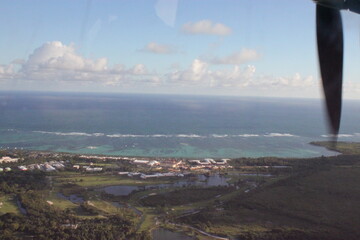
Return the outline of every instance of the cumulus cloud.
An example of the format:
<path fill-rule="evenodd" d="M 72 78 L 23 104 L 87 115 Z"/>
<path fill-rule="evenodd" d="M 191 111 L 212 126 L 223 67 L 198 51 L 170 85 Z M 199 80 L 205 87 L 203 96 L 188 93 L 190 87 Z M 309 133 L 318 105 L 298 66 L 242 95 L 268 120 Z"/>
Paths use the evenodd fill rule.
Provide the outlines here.
<path fill-rule="evenodd" d="M 50 70 L 60 70 L 91 71 L 102 71 L 107 69 L 107 58 L 100 58 L 95 60 L 87 59 L 83 57 L 76 53 L 73 45 L 65 45 L 58 41 L 53 42 L 48 42 L 44 44 L 38 48 L 30 55 L 28 60 L 23 64 L 23 69 L 21 69 L 27 73 L 30 73 L 34 71 L 40 71 L 45 69 Z"/>
<path fill-rule="evenodd" d="M 242 49 L 241 51 L 237 52 L 225 57 L 217 57 L 210 59 L 210 62 L 214 64 L 232 64 L 237 65 L 242 64 L 247 62 L 256 60 L 260 58 L 260 54 L 256 51 L 252 49 Z"/>
<path fill-rule="evenodd" d="M 191 22 L 187 23 L 182 26 L 182 31 L 187 34 L 199 34 L 212 35 L 216 35 L 223 36 L 231 34 L 232 31 L 231 28 L 221 23 L 214 23 L 210 20 L 200 20 L 202 21 L 195 22 Z"/>
<path fill-rule="evenodd" d="M 207 62 L 195 58 L 188 69 L 180 71 L 181 70 L 174 71 L 166 76 L 166 82 L 168 82 L 184 86 L 201 86 L 205 88 L 227 89 L 232 91 L 236 89 L 240 90 L 244 90 L 252 92 L 260 92 L 265 91 L 274 94 L 274 90 L 290 90 L 303 91 L 303 89 L 317 89 L 318 84 L 312 76 L 303 77 L 298 73 L 294 74 L 294 76 L 277 77 L 256 75 L 256 67 L 252 65 L 243 66 L 239 65 L 234 65 L 233 67 L 220 69 L 216 70 L 212 70 Z"/>
<path fill-rule="evenodd" d="M 141 51 L 153 53 L 158 54 L 169 54 L 174 52 L 174 48 L 171 46 L 164 44 L 160 44 L 155 42 L 151 42 L 144 46 L 144 47 Z"/>
<path fill-rule="evenodd" d="M 0 65 L 0 75 L 9 75 L 13 73 L 13 65 L 11 64 L 9 65 Z"/>
<path fill-rule="evenodd" d="M 167 75 L 166 77 L 169 82 L 176 83 L 186 84 L 188 82 L 198 82 L 203 83 L 205 79 L 209 76 L 211 72 L 209 71 L 207 67 L 207 63 L 204 62 L 198 59 L 194 59 L 191 65 L 188 69 L 180 71 L 179 70 L 175 70 L 175 71 Z"/>
<path fill-rule="evenodd" d="M 83 56 L 76 52 L 75 46 L 71 44 L 67 45 L 57 41 L 46 43 L 34 50 L 27 60 L 16 61 L 20 67 L 16 72 L 14 69 L 14 63 L 9 65 L 0 65 L 0 79 L 13 79 L 27 81 L 39 81 L 58 82 L 90 82 L 98 84 L 111 85 L 119 85 L 140 82 L 153 84 L 153 82 L 158 82 L 148 71 L 145 65 L 140 63 L 128 68 L 125 65 L 119 64 L 114 65 L 113 67 L 109 66 L 107 58 L 90 59 Z"/>
<path fill-rule="evenodd" d="M 144 64 L 137 64 L 131 69 L 131 73 L 135 74 L 136 75 L 142 75 L 147 74 L 147 70 Z"/>
<path fill-rule="evenodd" d="M 301 73 L 296 73 L 292 76 L 275 77 L 271 76 L 260 76 L 255 79 L 252 83 L 252 85 L 261 88 L 281 89 L 290 88 L 300 89 L 311 88 L 315 88 L 319 86 L 318 80 L 317 82 L 312 75 L 304 77 L 299 74 Z"/>
<path fill-rule="evenodd" d="M 167 79 L 169 82 L 181 84 L 192 84 L 201 85 L 205 87 L 239 87 L 246 86 L 251 78 L 255 72 L 255 66 L 247 66 L 241 69 L 240 66 L 235 66 L 230 69 L 222 69 L 214 71 L 209 68 L 209 64 L 199 59 L 194 59 L 192 63 L 188 69 L 181 71 L 177 70 L 167 75 Z"/>
<path fill-rule="evenodd" d="M 15 86 L 32 86 L 36 84 L 46 90 L 51 84 L 59 86 L 67 85 L 69 89 L 80 89 L 84 86 L 93 86 L 92 90 L 100 86 L 108 86 L 108 89 L 116 91 L 122 87 L 130 89 L 143 89 L 149 92 L 165 92 L 174 88 L 174 92 L 185 93 L 202 91 L 206 93 L 217 92 L 260 96 L 318 96 L 320 87 L 319 81 L 312 76 L 303 76 L 299 73 L 289 76 L 281 76 L 259 75 L 254 65 L 247 65 L 243 63 L 258 58 L 257 53 L 245 49 L 238 54 L 216 59 L 224 65 L 214 65 L 214 59 L 207 60 L 196 58 L 185 69 L 175 65 L 168 72 L 160 74 L 148 69 L 146 65 L 139 63 L 129 67 L 121 63 L 110 66 L 106 58 L 89 59 L 78 53 L 74 45 L 67 45 L 57 41 L 45 43 L 34 51 L 26 60 L 15 60 L 7 65 L 0 65 L 0 81 L 2 89 L 9 88 L 13 82 Z M 345 95 L 352 94 L 358 96 L 360 91 L 360 84 L 348 82 L 344 86 Z"/>

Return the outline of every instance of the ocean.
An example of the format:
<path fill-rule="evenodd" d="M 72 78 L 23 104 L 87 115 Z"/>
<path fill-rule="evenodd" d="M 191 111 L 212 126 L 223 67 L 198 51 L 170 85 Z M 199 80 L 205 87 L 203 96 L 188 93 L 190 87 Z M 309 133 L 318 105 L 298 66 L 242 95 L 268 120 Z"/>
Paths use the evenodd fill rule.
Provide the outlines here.
<path fill-rule="evenodd" d="M 10 148 L 93 154 L 134 156 L 173 157 L 202 158 L 208 157 L 223 158 L 275 156 L 280 157 L 309 157 L 334 155 L 336 153 L 308 144 L 312 141 L 323 141 L 329 139 L 322 103 L 320 99 L 294 99 L 272 98 L 203 96 L 153 95 L 123 94 L 68 93 L 0 92 L 0 148 Z M 344 101 L 339 141 L 360 141 L 360 101 Z"/>

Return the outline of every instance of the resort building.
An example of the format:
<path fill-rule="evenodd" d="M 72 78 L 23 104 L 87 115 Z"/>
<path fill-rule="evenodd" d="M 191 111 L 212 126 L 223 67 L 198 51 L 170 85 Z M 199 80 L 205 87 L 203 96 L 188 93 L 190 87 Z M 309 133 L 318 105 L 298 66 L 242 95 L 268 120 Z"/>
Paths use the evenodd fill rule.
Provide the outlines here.
<path fill-rule="evenodd" d="M 19 158 L 13 158 L 6 156 L 5 156 L 0 159 L 0 163 L 5 163 L 18 162 Z"/>

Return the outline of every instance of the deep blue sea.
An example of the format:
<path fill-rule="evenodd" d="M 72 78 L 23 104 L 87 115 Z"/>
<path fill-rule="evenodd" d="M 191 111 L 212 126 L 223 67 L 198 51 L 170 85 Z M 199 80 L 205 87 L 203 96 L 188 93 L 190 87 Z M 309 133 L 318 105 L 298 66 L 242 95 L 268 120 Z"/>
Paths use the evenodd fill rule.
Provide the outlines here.
<path fill-rule="evenodd" d="M 328 139 L 326 121 L 321 100 L 298 99 L 202 96 L 112 94 L 55 93 L 0 92 L 0 148 L 17 148 L 79 153 L 136 156 L 191 157 L 224 157 L 228 158 L 241 157 L 277 156 L 282 157 L 308 157 L 335 154 L 323 148 L 312 146 L 308 142 Z M 344 101 L 339 141 L 360 141 L 360 101 Z"/>

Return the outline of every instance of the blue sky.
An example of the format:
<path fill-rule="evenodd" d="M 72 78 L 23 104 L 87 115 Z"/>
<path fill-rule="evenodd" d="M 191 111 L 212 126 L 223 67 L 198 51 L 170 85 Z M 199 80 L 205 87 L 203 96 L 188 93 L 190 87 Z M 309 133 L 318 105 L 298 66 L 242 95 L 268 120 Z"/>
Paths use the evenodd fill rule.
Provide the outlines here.
<path fill-rule="evenodd" d="M 25 1 L 11 0 L 3 0 L 1 4 L 0 27 L 2 31 L 0 38 L 0 89 L 11 90 L 74 91 L 125 92 L 235 95 L 246 96 L 306 97 L 321 97 L 315 39 L 315 4 L 309 0 L 209 0 L 203 1 L 175 0 L 81 1 L 29 0 Z M 344 94 L 346 98 L 360 98 L 360 15 L 347 12 L 343 12 L 345 45 Z"/>

